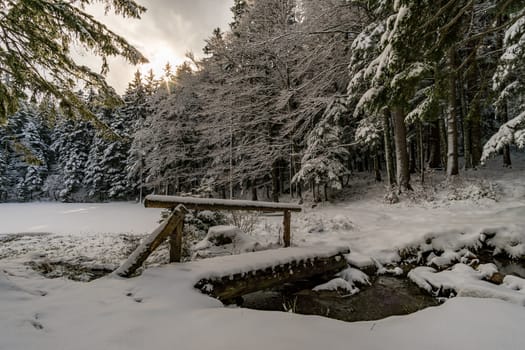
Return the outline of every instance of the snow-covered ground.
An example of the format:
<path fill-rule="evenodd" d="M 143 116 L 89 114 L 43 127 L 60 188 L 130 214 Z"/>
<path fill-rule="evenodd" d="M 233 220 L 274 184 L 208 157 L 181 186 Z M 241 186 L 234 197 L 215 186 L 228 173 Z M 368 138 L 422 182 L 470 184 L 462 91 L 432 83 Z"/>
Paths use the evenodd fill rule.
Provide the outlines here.
<path fill-rule="evenodd" d="M 74 203 L 38 202 L 36 203 L 0 203 L 0 234 L 29 233 L 51 233 L 61 235 L 85 235 L 105 233 L 110 234 L 145 234 L 149 232 L 157 225 L 160 218 L 160 210 L 154 209 L 145 210 L 143 205 L 131 202 L 123 203 L 104 203 L 100 204 L 88 203 Z"/>
<path fill-rule="evenodd" d="M 199 275 L 199 265 L 166 265 L 148 268 L 140 277 L 127 280 L 110 276 L 88 283 L 75 282 L 65 279 L 45 279 L 26 263 L 48 257 L 86 256 L 95 263 L 119 262 L 125 257 L 122 251 L 129 233 L 139 235 L 153 230 L 158 221 L 160 211 L 133 204 L 68 204 L 38 203 L 34 204 L 0 204 L 0 350 L 29 349 L 241 349 L 317 349 L 321 348 L 396 349 L 522 349 L 525 345 L 525 335 L 521 328 L 525 321 L 525 310 L 522 306 L 525 286 L 524 280 L 510 276 L 493 293 L 481 279 L 489 269 L 486 265 L 478 271 L 460 263 L 449 271 L 436 273 L 429 267 L 415 268 L 412 279 L 425 288 L 437 284 L 452 288 L 463 284 L 469 288 L 480 287 L 439 306 L 408 315 L 371 322 L 346 323 L 320 317 L 223 307 L 221 303 L 202 294 L 192 288 Z M 475 247 L 484 239 L 495 248 L 514 256 L 525 256 L 525 161 L 510 170 L 500 169 L 495 162 L 485 170 L 469 172 L 450 190 L 438 185 L 426 191 L 424 196 L 404 199 L 398 204 L 386 204 L 373 188 L 368 195 L 357 194 L 347 201 L 319 206 L 292 217 L 293 244 L 301 246 L 337 245 L 349 246 L 352 252 L 347 258 L 354 266 L 398 262 L 402 249 L 443 252 L 428 256 L 428 263 L 434 266 L 462 259 L 465 247 Z M 281 222 L 280 217 L 265 217 L 251 236 L 262 242 L 277 241 Z M 469 296 L 488 297 L 495 296 L 518 304 L 490 298 L 480 299 Z"/>

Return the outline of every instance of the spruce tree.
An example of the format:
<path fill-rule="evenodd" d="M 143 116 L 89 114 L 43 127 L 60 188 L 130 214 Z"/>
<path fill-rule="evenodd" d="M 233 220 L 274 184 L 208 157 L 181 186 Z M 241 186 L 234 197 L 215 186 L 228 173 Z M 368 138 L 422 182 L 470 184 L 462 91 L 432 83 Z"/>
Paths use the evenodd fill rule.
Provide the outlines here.
<path fill-rule="evenodd" d="M 0 70 L 3 76 L 0 82 L 0 122 L 18 110 L 20 99 L 25 99 L 27 93 L 49 95 L 57 99 L 65 111 L 93 117 L 83 102 L 73 91 L 79 80 L 95 88 L 104 95 L 107 103 L 113 103 L 120 100 L 112 88 L 108 86 L 103 75 L 108 71 L 107 56 L 121 56 L 134 64 L 147 61 L 143 55 L 123 38 L 117 35 L 93 17 L 84 12 L 84 6 L 97 2 L 103 2 L 108 11 L 113 10 L 116 14 L 131 18 L 139 18 L 146 9 L 132 0 L 74 1 L 48 0 L 18 1 L 0 0 L 0 14 L 2 19 L 0 23 Z M 73 42 L 102 58 L 102 75 L 91 70 L 85 66 L 75 62 L 71 56 L 71 48 Z"/>

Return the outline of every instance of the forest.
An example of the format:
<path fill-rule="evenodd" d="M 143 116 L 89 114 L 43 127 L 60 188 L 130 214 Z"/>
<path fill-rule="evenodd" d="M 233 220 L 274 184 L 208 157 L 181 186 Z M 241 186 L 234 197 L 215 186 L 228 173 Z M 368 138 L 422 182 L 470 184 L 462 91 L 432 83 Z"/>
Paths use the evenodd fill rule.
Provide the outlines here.
<path fill-rule="evenodd" d="M 467 170 L 479 168 L 488 157 L 501 157 L 501 167 L 512 167 L 511 147 L 525 147 L 525 112 L 523 105 L 525 54 L 525 1 L 468 0 L 454 1 L 235 0 L 232 9 L 233 19 L 228 30 L 215 29 L 205 41 L 202 54 L 187 53 L 187 62 L 174 68 L 167 62 L 163 77 L 137 72 L 122 97 L 121 105 L 108 105 L 100 92 L 89 87 L 77 89 L 73 97 L 83 103 L 91 113 L 72 113 L 53 98 L 21 98 L 17 109 L 0 128 L 0 201 L 58 200 L 68 202 L 124 200 L 141 200 L 145 194 L 190 194 L 209 197 L 278 200 L 283 193 L 299 200 L 308 192 L 316 202 L 327 200 L 351 182 L 356 173 L 368 173 L 370 178 L 385 183 L 385 192 L 410 192 L 415 184 L 424 184 L 428 171 L 443 172 L 449 179 Z"/>

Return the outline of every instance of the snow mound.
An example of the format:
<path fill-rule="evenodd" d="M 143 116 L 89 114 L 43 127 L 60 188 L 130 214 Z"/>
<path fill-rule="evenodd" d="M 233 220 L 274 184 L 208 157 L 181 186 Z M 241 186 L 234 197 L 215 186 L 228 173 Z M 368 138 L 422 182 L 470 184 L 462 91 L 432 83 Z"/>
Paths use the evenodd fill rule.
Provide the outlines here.
<path fill-rule="evenodd" d="M 525 294 L 525 279 L 520 278 L 516 276 L 509 275 L 504 277 L 503 283 L 507 288 L 518 291 L 524 294 Z"/>
<path fill-rule="evenodd" d="M 193 253 L 193 260 L 201 258 L 207 258 L 216 256 L 231 255 L 268 249 L 271 246 L 262 244 L 254 238 L 248 235 L 238 228 L 239 227 L 222 225 L 220 226 L 214 226 L 210 228 L 205 238 L 201 241 L 194 245 L 192 249 Z"/>
<path fill-rule="evenodd" d="M 347 293 L 348 295 L 352 295 L 357 294 L 360 290 L 352 283 L 342 278 L 338 277 L 326 283 L 317 286 L 313 288 L 313 291 L 341 291 Z"/>
<path fill-rule="evenodd" d="M 483 268 L 479 272 L 469 266 L 461 263 L 455 265 L 452 269 L 444 271 L 438 272 L 434 269 L 429 267 L 417 267 L 409 272 L 408 277 L 421 288 L 437 296 L 444 296 L 442 295 L 484 298 L 494 298 L 499 299 L 523 306 L 525 306 L 525 294 L 510 288 L 506 284 L 500 285 L 496 285 L 483 280 L 488 270 L 487 268 Z M 512 278 L 508 284 L 514 286 Z M 518 283 L 519 287 L 522 284 Z"/>
<path fill-rule="evenodd" d="M 357 269 L 352 267 L 348 267 L 348 268 L 338 273 L 337 276 L 351 283 L 357 283 L 363 285 L 369 285 L 371 284 L 369 278 L 369 276 L 360 270 Z"/>

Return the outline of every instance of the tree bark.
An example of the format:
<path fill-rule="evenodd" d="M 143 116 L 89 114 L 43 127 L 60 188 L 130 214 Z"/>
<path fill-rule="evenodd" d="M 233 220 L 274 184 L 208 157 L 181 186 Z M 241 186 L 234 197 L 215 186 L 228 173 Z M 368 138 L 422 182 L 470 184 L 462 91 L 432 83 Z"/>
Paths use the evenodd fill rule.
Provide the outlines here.
<path fill-rule="evenodd" d="M 380 162 L 379 153 L 377 149 L 374 152 L 373 162 L 374 164 L 374 172 L 375 180 L 376 182 L 380 182 L 382 181 L 380 167 Z"/>
<path fill-rule="evenodd" d="M 251 193 L 252 191 L 251 199 L 252 201 L 256 201 L 258 200 L 257 185 L 256 187 L 257 181 L 255 178 L 252 182 L 251 180 Z"/>
<path fill-rule="evenodd" d="M 397 181 L 400 191 L 404 189 L 411 190 L 410 182 L 409 163 L 407 148 L 406 131 L 406 127 L 404 119 L 404 113 L 400 107 L 396 107 L 392 109 L 394 129 L 394 137 L 396 158 L 397 174 Z"/>
<path fill-rule="evenodd" d="M 383 112 L 383 121 L 382 119 L 384 140 L 385 154 L 386 168 L 387 172 L 388 184 L 391 187 L 395 186 L 396 182 L 394 171 L 393 157 L 392 144 L 392 140 L 390 122 L 390 113 L 389 109 L 385 108 Z"/>
<path fill-rule="evenodd" d="M 410 174 L 415 174 L 417 170 L 417 165 L 418 161 L 416 144 L 414 140 L 412 140 L 408 143 L 409 153 L 409 170 Z"/>
<path fill-rule="evenodd" d="M 423 136 L 423 126 L 420 120 L 417 124 L 418 144 L 419 154 L 419 162 L 421 178 L 421 184 L 424 184 L 425 180 L 425 154 Z"/>
<path fill-rule="evenodd" d="M 510 145 L 506 144 L 503 148 L 503 166 L 506 167 L 511 167 L 512 165 L 511 157 L 510 152 Z M 506 105 L 502 112 L 500 118 L 502 123 L 506 123 L 508 120 L 508 113 Z"/>
<path fill-rule="evenodd" d="M 472 106 L 472 117 L 470 121 L 471 125 L 471 147 L 472 167 L 478 167 L 481 162 L 482 150 L 481 133 L 481 119 L 480 114 L 479 101 L 475 99 Z"/>
<path fill-rule="evenodd" d="M 457 76 L 456 71 L 455 47 L 451 47 L 448 51 L 447 56 L 449 72 L 448 83 L 449 87 L 448 96 L 447 132 L 447 176 L 459 175 L 458 154 L 458 142 L 457 119 L 456 83 Z"/>
<path fill-rule="evenodd" d="M 430 124 L 429 137 L 429 142 L 428 167 L 434 169 L 442 167 L 441 156 L 441 144 L 439 128 L 439 123 L 440 122 L 436 121 Z"/>
<path fill-rule="evenodd" d="M 280 186 L 279 171 L 278 166 L 279 162 L 278 161 L 274 161 L 272 165 L 271 177 L 272 179 L 272 201 L 277 202 L 279 202 L 279 184 Z"/>
<path fill-rule="evenodd" d="M 472 145 L 471 136 L 471 124 L 468 111 L 467 100 L 466 92 L 462 88 L 460 91 L 461 103 L 462 125 L 463 141 L 463 145 L 465 165 L 465 169 L 469 169 L 473 167 L 471 145 Z M 463 84 L 460 85 L 463 86 Z"/>

